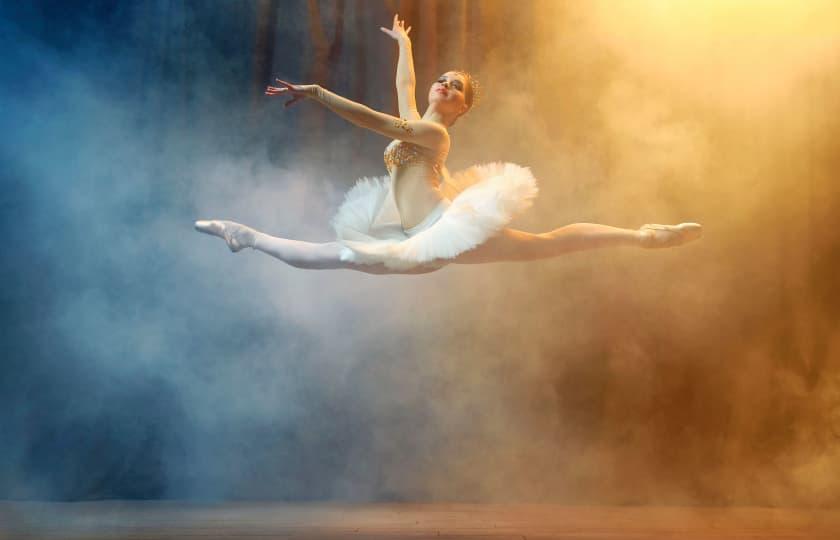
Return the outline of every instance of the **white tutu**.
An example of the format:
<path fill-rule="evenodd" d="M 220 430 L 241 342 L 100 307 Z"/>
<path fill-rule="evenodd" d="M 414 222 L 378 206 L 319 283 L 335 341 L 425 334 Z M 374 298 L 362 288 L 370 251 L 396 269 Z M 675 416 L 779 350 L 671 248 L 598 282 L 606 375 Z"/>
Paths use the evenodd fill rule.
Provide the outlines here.
<path fill-rule="evenodd" d="M 343 202 L 330 222 L 342 247 L 341 260 L 365 264 L 383 263 L 387 268 L 400 270 L 422 265 L 440 266 L 461 253 L 477 246 L 496 234 L 518 214 L 530 207 L 538 192 L 537 182 L 528 168 L 510 163 L 491 163 L 471 167 L 450 177 L 447 187 L 454 187 L 454 198 L 444 200 L 419 224 L 407 230 L 403 229 L 393 193 L 390 177 L 361 178 L 346 194 Z"/>

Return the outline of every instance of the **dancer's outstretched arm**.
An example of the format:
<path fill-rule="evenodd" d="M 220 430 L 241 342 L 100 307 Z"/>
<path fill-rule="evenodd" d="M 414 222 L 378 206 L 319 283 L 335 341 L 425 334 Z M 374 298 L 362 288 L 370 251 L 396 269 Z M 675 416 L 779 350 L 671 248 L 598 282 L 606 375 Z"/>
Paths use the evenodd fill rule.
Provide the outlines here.
<path fill-rule="evenodd" d="M 284 104 L 288 106 L 304 98 L 311 98 L 357 126 L 374 131 L 386 137 L 410 142 L 436 150 L 449 146 L 449 135 L 444 127 L 434 122 L 420 119 L 411 120 L 397 117 L 373 110 L 369 107 L 338 95 L 316 84 L 308 85 L 296 85 L 277 79 L 282 86 L 278 87 L 269 86 L 266 91 L 266 95 L 292 95 L 293 99 Z"/>
<path fill-rule="evenodd" d="M 398 101 L 400 116 L 407 119 L 417 120 L 421 118 L 417 108 L 415 94 L 416 84 L 411 41 L 408 35 L 412 27 L 405 28 L 405 21 L 400 20 L 395 13 L 392 30 L 380 26 L 382 31 L 397 41 L 399 48 L 399 55 L 395 80 L 398 97 Z"/>

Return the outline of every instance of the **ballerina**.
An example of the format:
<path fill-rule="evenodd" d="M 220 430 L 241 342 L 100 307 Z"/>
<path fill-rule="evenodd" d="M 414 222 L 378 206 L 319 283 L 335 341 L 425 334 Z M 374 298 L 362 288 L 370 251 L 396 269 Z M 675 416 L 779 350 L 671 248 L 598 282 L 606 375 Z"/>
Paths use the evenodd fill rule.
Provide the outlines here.
<path fill-rule="evenodd" d="M 615 246 L 631 246 L 650 249 L 678 246 L 702 237 L 702 225 L 688 222 L 676 225 L 646 224 L 635 230 L 594 223 L 575 223 L 538 234 L 505 227 L 514 217 L 530 207 L 539 190 L 529 169 L 512 163 L 494 163 L 474 166 L 451 176 L 444 163 L 450 149 L 449 127 L 473 107 L 479 96 L 479 84 L 470 73 L 459 70 L 445 72 L 432 84 L 428 96 L 429 105 L 421 117 L 417 109 L 410 28 L 395 14 L 392 28 L 379 28 L 398 43 L 399 51 L 396 80 L 400 117 L 388 115 L 335 94 L 317 84 L 299 85 L 277 79 L 279 86 L 267 86 L 267 96 L 290 96 L 284 107 L 306 100 L 314 101 L 356 125 L 394 140 L 386 147 L 384 159 L 389 176 L 358 179 L 331 220 L 337 238 L 333 241 L 316 243 L 273 236 L 236 222 L 225 220 L 196 220 L 196 230 L 222 238 L 233 253 L 249 248 L 265 253 L 295 267 L 311 269 L 349 269 L 375 274 L 417 274 L 435 271 L 450 263 L 471 264 L 507 261 L 529 261 L 554 257 L 571 252 Z"/>

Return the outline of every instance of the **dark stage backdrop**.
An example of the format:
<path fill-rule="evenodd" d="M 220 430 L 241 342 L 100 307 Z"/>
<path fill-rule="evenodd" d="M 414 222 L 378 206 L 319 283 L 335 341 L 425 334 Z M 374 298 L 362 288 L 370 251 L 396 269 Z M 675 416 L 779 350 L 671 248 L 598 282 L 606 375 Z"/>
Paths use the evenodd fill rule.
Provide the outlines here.
<path fill-rule="evenodd" d="M 832 2 L 738 3 L 499 1 L 44 1 L 0 3 L 0 119 L 0 225 L 3 247 L 0 257 L 0 497 L 14 499 L 190 498 L 195 499 L 550 501 L 570 503 L 837 505 L 840 501 L 840 212 L 840 97 L 840 15 Z M 276 235 L 313 241 L 332 240 L 328 220 L 356 178 L 384 174 L 380 153 L 387 142 L 305 103 L 288 110 L 261 92 L 273 77 L 320 85 L 384 111 L 395 113 L 395 43 L 382 33 L 397 9 L 413 28 L 420 108 L 436 74 L 454 67 L 471 70 L 483 81 L 485 100 L 454 126 L 450 169 L 501 159 L 531 166 L 540 183 L 540 200 L 511 226 L 540 232 L 578 221 L 622 226 L 697 220 L 706 226 L 703 240 L 675 250 L 606 249 L 532 263 L 454 266 L 423 276 L 374 276 L 346 271 L 303 271 L 252 251 L 231 255 L 221 241 L 194 232 L 194 219 L 232 218 Z"/>

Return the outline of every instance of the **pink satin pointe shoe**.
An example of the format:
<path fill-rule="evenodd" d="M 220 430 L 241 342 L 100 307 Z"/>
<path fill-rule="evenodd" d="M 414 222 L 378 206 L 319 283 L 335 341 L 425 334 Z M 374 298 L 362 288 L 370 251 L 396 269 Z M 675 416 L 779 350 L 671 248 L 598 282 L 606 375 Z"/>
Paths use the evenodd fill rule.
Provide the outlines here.
<path fill-rule="evenodd" d="M 256 239 L 255 231 L 249 227 L 232 221 L 218 220 L 200 220 L 195 222 L 194 226 L 197 231 L 222 238 L 226 242 L 231 252 L 237 252 L 247 247 L 254 247 Z"/>
<path fill-rule="evenodd" d="M 645 248 L 658 248 L 675 247 L 700 238 L 702 235 L 702 225 L 692 222 L 675 225 L 646 224 L 639 228 L 641 232 L 641 245 Z"/>

